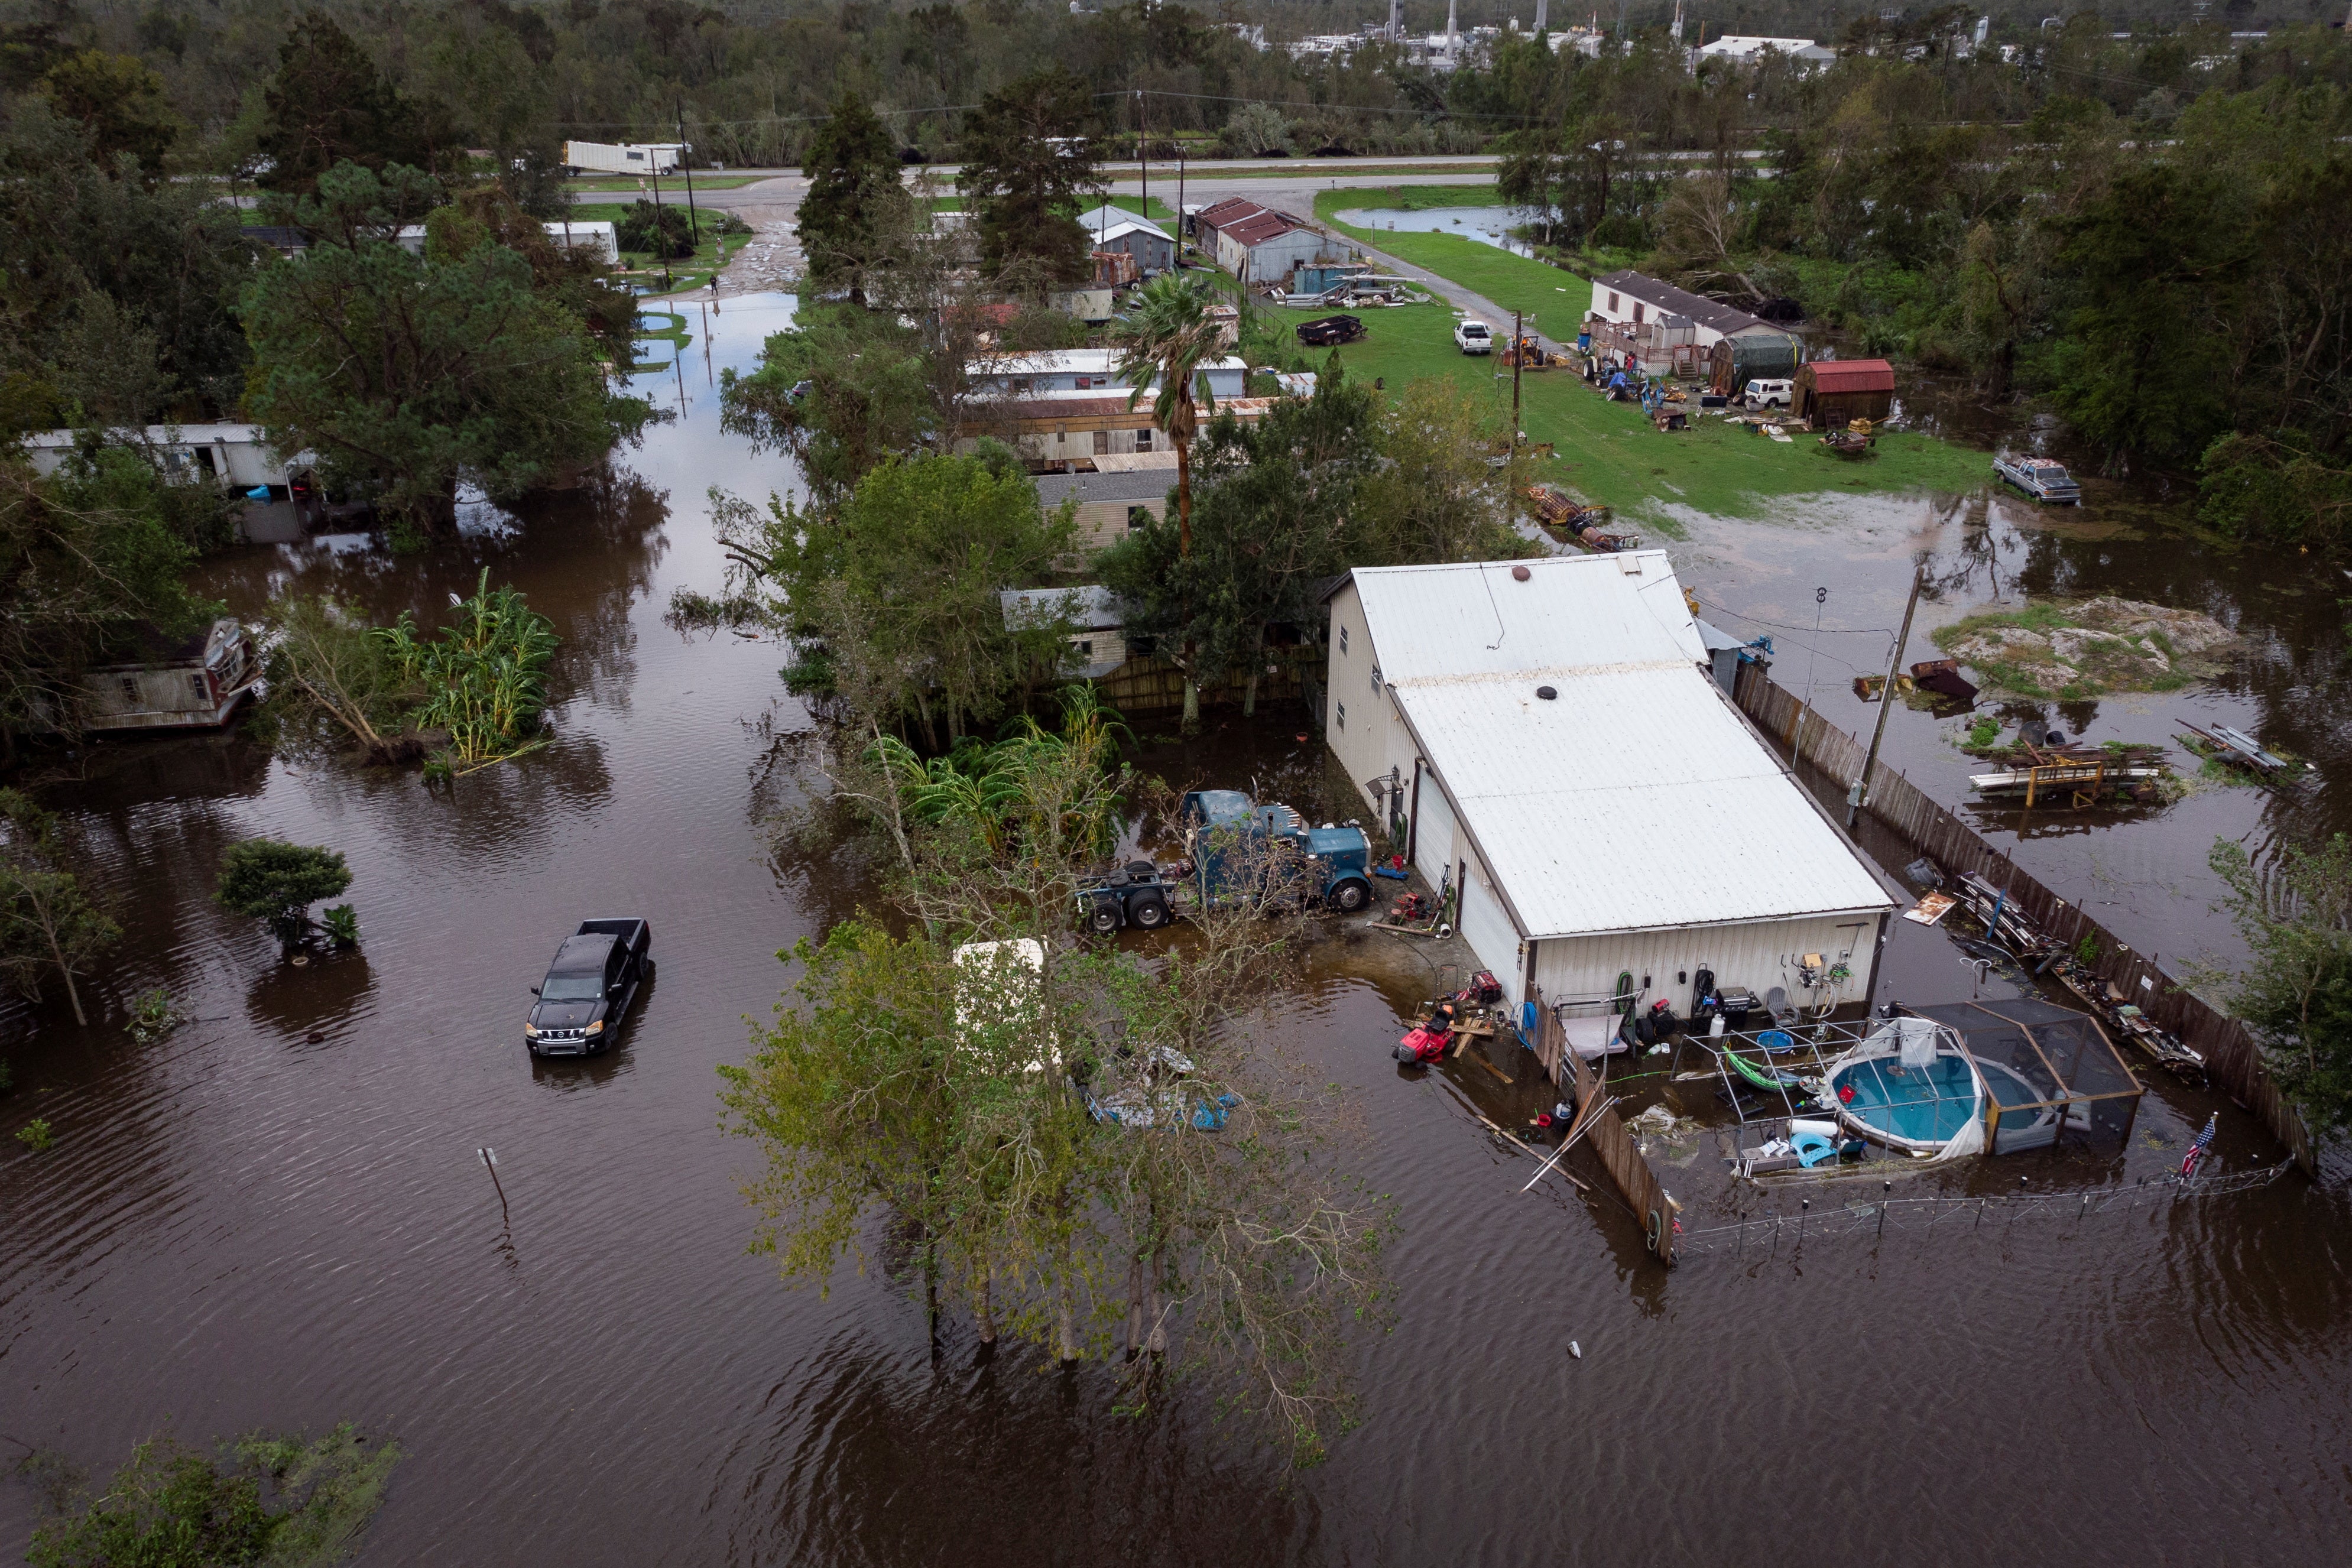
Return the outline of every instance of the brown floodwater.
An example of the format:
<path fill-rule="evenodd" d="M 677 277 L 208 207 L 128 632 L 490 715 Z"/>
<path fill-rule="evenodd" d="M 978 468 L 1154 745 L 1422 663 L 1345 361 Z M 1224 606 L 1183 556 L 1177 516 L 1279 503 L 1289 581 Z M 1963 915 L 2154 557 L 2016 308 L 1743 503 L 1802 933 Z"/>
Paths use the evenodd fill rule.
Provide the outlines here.
<path fill-rule="evenodd" d="M 1350 1157 L 1399 1207 L 1397 1331 L 1359 1345 L 1365 1419 L 1321 1468 L 1294 1478 L 1234 1442 L 1197 1396 L 1143 1422 L 1113 1414 L 1108 1376 L 1013 1354 L 981 1366 L 961 1326 L 933 1359 L 919 1304 L 878 1269 L 795 1290 L 747 1251 L 749 1146 L 720 1134 L 715 1078 L 790 977 L 776 953 L 873 899 L 854 852 L 772 840 L 763 825 L 814 787 L 805 715 L 782 693 L 772 643 L 666 626 L 670 591 L 718 580 L 705 489 L 782 487 L 792 474 L 717 433 L 712 372 L 751 361 L 787 300 L 728 299 L 714 343 L 647 380 L 680 413 L 616 464 L 622 477 L 507 519 L 485 513 L 460 545 L 393 560 L 350 538 L 248 551 L 216 563 L 208 586 L 249 614 L 273 595 L 326 591 L 430 622 L 484 570 L 523 589 L 562 633 L 548 748 L 432 793 L 410 772 L 277 758 L 234 737 L 107 743 L 46 797 L 73 817 L 127 931 L 100 1023 L 76 1030 L 58 1001 L 0 1012 L 7 1128 L 47 1118 L 57 1147 L 0 1152 L 0 1436 L 101 1470 L 166 1426 L 186 1439 L 358 1420 L 408 1449 L 362 1557 L 374 1563 L 1685 1563 L 1743 1560 L 2336 1563 L 2352 1517 L 2352 1213 L 2344 1174 L 2123 1216 L 1801 1241 L 1658 1270 L 1622 1209 L 1554 1179 L 1521 1197 L 1533 1159 L 1481 1124 L 1517 1126 L 1549 1102 L 1524 1055 L 1402 1075 L 1386 1057 L 1403 1009 L 1434 985 L 1426 955 L 1397 939 L 1316 922 L 1273 1027 L 1360 1104 L 1370 1136 Z M 1937 563 L 1941 615 L 2000 592 L 2110 590 L 2209 610 L 2249 630 L 2249 649 L 2209 688 L 2064 716 L 2093 739 L 2159 729 L 2176 710 L 2231 716 L 2322 762 L 2322 778 L 2293 797 L 2218 787 L 2143 817 L 1988 822 L 2040 876 L 2110 891 L 2101 915 L 2168 955 L 2221 940 L 2196 879 L 2213 834 L 2306 834 L 2344 817 L 2333 586 L 2300 562 L 2214 551 L 2147 518 L 2062 525 L 1983 496 L 1939 504 L 1836 502 L 1759 521 L 1696 525 L 1675 554 L 1708 601 L 1787 625 L 1777 674 L 1801 685 L 1802 641 L 1859 665 L 1881 660 L 1913 557 Z M 601 913 L 650 916 L 660 977 L 611 1056 L 534 1066 L 518 1039 L 529 988 L 573 922 Z M 296 968 L 206 898 L 222 846 L 263 832 L 344 850 L 364 938 L 359 953 Z M 2019 1155 L 1902 1185 L 1917 1192 L 2126 1186 L 2176 1164 L 2186 1134 L 2221 1109 L 2222 1168 L 2254 1169 L 2279 1152 L 2226 1103 L 2154 1077 L 2131 1146 Z M 1199 746 L 1148 742 L 1139 760 L 1166 776 L 1311 795 L 1322 763 L 1295 710 L 1221 716 Z M 1734 1190 L 1709 1130 L 1659 1153 L 1693 1228 L 1794 1199 Z M 1947 935 L 1898 924 L 1878 993 L 1920 1003 L 1965 998 L 1975 982 Z M 1966 770 L 1935 717 L 1896 710 L 1892 755 L 1938 790 Z M 143 1048 L 123 1030 L 125 999 L 161 984 L 194 1019 Z M 0 1555 L 22 1551 L 40 1505 L 29 1484 L 0 1481 Z M 1635 1089 L 1719 1126 L 1710 1091 L 1658 1076 Z M 1822 657 L 1811 685 L 1842 723 L 1870 716 L 1833 706 L 1852 673 Z M 508 1216 L 476 1154 L 497 1147 Z M 1812 588 L 1833 591 L 1813 635 Z"/>

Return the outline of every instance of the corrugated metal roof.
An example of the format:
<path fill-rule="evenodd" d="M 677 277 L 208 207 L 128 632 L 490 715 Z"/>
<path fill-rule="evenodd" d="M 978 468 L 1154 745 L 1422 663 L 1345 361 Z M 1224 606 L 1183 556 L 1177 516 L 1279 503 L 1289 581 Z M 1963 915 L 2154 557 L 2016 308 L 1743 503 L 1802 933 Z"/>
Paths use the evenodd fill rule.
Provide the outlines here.
<path fill-rule="evenodd" d="M 1269 210 L 1257 214 L 1219 225 L 1219 231 L 1244 246 L 1254 246 L 1295 230 L 1308 226 L 1283 214 Z"/>
<path fill-rule="evenodd" d="M 1811 373 L 1815 390 L 1823 392 L 1892 392 L 1895 384 L 1891 364 L 1884 360 L 1856 360 L 1853 361 L 1814 361 L 1804 368 Z"/>
<path fill-rule="evenodd" d="M 1654 549 L 1620 554 L 1547 558 L 1529 560 L 1357 570 L 1352 575 L 1388 678 L 1397 680 L 1682 660 L 1696 664 L 1706 653 L 1665 552 Z M 1515 580 L 1515 567 L 1528 570 L 1529 581 Z"/>
<path fill-rule="evenodd" d="M 1877 879 L 1697 667 L 1705 648 L 1663 552 L 1354 572 L 1381 674 L 1527 936 L 1540 938 L 1732 923 L 1892 907 Z M 1513 580 L 1512 565 L 1529 567 L 1528 582 Z"/>
<path fill-rule="evenodd" d="M 1162 501 L 1174 484 L 1171 452 L 1171 467 L 1136 471 L 1035 476 L 1034 482 L 1041 502 L 1049 508 L 1074 496 L 1081 502 L 1115 501 Z"/>
<path fill-rule="evenodd" d="M 1723 302 L 1704 297 L 1630 269 L 1608 273 L 1595 279 L 1596 284 L 1695 319 L 1725 335 L 1769 325 L 1755 316 Z"/>

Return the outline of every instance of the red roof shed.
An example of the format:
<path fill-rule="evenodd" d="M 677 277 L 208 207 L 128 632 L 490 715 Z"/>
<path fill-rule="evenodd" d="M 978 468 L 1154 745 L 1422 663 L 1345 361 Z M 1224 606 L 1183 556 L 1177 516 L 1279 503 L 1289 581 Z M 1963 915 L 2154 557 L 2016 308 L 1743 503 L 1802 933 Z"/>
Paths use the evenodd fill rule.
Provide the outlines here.
<path fill-rule="evenodd" d="M 1795 381 L 1792 410 L 1812 429 L 1824 430 L 1843 427 L 1855 418 L 1881 422 L 1891 413 L 1895 382 L 1892 366 L 1884 360 L 1816 361 L 1800 367 Z"/>

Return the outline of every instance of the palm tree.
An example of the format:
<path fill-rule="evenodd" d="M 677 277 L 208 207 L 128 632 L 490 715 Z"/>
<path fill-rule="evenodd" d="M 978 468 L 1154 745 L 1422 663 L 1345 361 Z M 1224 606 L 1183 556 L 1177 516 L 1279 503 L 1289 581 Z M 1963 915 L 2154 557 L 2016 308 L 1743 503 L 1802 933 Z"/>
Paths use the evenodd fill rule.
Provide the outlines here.
<path fill-rule="evenodd" d="M 1152 421 L 1170 438 L 1177 455 L 1177 497 L 1181 554 L 1191 552 L 1191 497 L 1189 447 L 1197 430 L 1199 407 L 1213 408 L 1213 397 L 1200 371 L 1220 356 L 1219 324 L 1210 313 L 1211 298 L 1206 275 L 1170 273 L 1154 279 L 1141 290 L 1131 308 L 1111 327 L 1109 341 L 1118 354 L 1117 374 L 1133 383 L 1128 402 L 1132 410 L 1149 389 L 1154 392 Z"/>

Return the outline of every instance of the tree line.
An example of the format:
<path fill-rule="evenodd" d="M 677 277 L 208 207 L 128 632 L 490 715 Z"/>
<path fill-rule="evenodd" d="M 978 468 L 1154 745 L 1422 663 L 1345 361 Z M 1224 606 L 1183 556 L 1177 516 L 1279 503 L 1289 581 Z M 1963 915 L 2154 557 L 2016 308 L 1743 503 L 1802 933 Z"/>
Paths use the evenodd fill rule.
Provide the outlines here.
<path fill-rule="evenodd" d="M 2112 473 L 2156 469 L 2195 483 L 2202 520 L 2222 528 L 2302 543 L 2340 538 L 2352 504 L 2352 49 L 2335 30 L 2305 26 L 2239 46 L 2213 26 L 2124 40 L 2084 13 L 2020 61 L 1865 44 L 1816 74 L 1774 60 L 1753 71 L 1703 65 L 1692 75 L 1663 39 L 1574 66 L 1507 48 L 1495 74 L 1548 121 L 1504 137 L 1503 194 L 1533 208 L 1563 260 L 1588 269 L 1633 264 L 1752 308 L 1782 298 L 1856 335 L 1865 348 L 1966 374 L 1992 399 L 2037 399 L 2062 414 Z M 1645 154 L 1680 148 L 1712 153 L 1696 167 L 1663 164 Z M 1763 149 L 1763 169 L 1734 154 Z"/>

